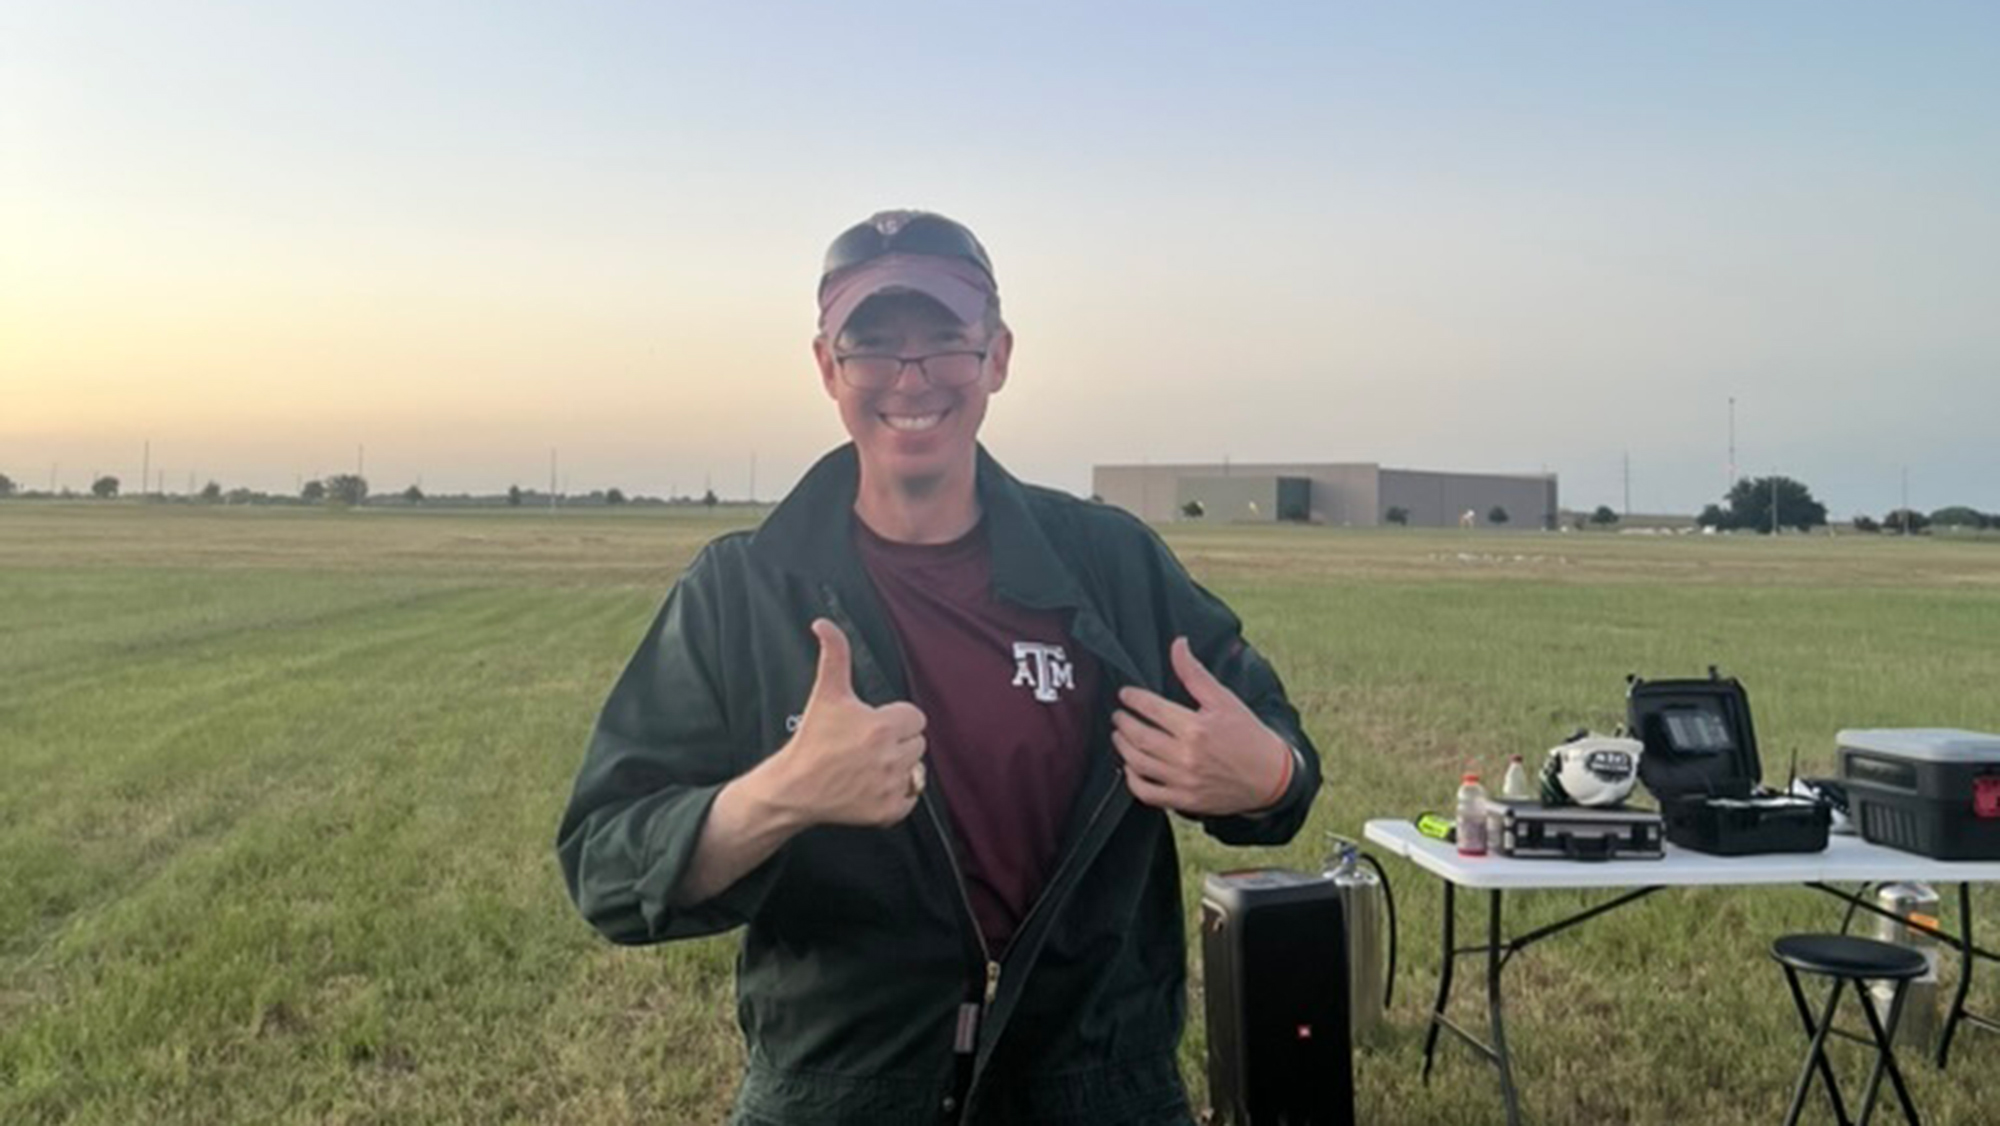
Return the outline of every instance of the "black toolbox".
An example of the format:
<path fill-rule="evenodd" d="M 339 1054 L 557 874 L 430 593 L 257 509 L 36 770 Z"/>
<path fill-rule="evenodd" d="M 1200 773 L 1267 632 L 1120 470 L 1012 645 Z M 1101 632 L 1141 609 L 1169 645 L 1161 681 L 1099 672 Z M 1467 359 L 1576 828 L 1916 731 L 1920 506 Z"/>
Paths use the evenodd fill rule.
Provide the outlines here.
<path fill-rule="evenodd" d="M 2000 736 L 1955 729 L 1861 729 L 1839 731 L 1837 739 L 1841 773 L 1848 790 L 1851 817 L 1867 841 L 1939 859 L 1956 860 L 2000 860 Z"/>
<path fill-rule="evenodd" d="M 1740 682 L 1710 667 L 1707 678 L 1647 681 L 1636 676 L 1628 677 L 1628 734 L 1644 743 L 1639 779 L 1660 803 L 1668 841 L 1680 847 L 1713 854 L 1734 855 L 1824 851 L 1832 815 L 1827 806 L 1812 799 L 1777 793 L 1761 786 L 1761 764 L 1747 693 Z"/>
<path fill-rule="evenodd" d="M 1518 858 L 1542 858 L 1578 860 L 1663 859 L 1662 816 L 1654 811 L 1627 807 L 1595 808 L 1570 805 L 1550 807 L 1536 801 L 1501 802 L 1500 829 L 1495 846 L 1503 855 Z"/>

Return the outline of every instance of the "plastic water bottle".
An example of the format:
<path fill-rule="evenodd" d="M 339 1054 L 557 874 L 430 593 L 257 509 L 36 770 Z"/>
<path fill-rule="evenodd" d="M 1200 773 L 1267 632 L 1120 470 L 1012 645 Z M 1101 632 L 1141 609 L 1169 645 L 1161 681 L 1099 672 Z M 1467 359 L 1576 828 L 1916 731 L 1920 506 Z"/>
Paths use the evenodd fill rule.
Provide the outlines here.
<path fill-rule="evenodd" d="M 1457 794 L 1456 825 L 1457 848 L 1460 855 L 1482 856 L 1488 853 L 1488 834 L 1486 793 L 1476 771 L 1468 771 L 1463 776 Z"/>
<path fill-rule="evenodd" d="M 1534 795 L 1529 785 L 1521 755 L 1511 755 L 1503 780 L 1501 793 L 1504 799 L 1510 801 L 1531 801 Z"/>

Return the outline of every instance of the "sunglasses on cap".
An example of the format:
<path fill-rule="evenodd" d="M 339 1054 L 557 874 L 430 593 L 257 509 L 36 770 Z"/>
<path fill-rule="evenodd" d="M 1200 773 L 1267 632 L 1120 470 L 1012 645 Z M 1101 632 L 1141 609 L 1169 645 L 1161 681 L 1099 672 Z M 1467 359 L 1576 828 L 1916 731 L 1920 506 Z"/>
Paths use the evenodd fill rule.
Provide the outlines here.
<path fill-rule="evenodd" d="M 983 246 L 967 228 L 939 214 L 919 211 L 893 211 L 880 213 L 838 235 L 827 251 L 820 285 L 823 292 L 832 276 L 885 254 L 896 253 L 960 259 L 971 262 L 983 272 L 990 283 L 994 283 L 994 270 Z"/>

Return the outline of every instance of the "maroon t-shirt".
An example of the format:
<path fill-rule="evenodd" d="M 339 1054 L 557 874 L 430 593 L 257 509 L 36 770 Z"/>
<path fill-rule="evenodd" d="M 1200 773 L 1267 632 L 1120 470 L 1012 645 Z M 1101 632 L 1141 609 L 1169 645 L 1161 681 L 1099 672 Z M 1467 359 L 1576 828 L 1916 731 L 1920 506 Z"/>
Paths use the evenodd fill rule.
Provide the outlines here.
<path fill-rule="evenodd" d="M 1053 869 L 1091 738 L 1099 675 L 1096 663 L 1072 641 L 1063 612 L 1024 609 L 998 600 L 991 591 L 989 550 L 983 523 L 955 542 L 938 545 L 901 544 L 882 539 L 856 520 L 856 545 L 900 639 L 913 703 L 926 714 L 928 776 L 951 816 L 955 847 L 977 922 L 994 958 L 1000 955 Z"/>

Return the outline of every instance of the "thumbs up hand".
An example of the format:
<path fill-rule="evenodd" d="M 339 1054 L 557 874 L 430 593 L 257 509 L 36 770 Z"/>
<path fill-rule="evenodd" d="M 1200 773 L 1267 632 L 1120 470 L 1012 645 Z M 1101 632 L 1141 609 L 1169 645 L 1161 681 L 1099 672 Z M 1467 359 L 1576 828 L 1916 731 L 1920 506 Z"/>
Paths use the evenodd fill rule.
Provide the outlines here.
<path fill-rule="evenodd" d="M 853 689 L 850 643 L 839 627 L 825 618 L 811 623 L 820 646 L 816 679 L 796 734 L 777 755 L 785 763 L 785 781 L 778 793 L 809 823 L 885 826 L 900 822 L 913 808 L 922 790 L 925 716 L 914 704 L 899 701 L 877 708 L 858 698 Z"/>
<path fill-rule="evenodd" d="M 1127 687 L 1118 693 L 1122 707 L 1114 713 L 1112 743 L 1124 761 L 1127 788 L 1144 804 L 1192 815 L 1225 815 L 1258 811 L 1276 803 L 1290 783 L 1292 749 L 1193 656 L 1186 637 L 1176 638 L 1170 648 L 1170 664 L 1196 706 L 1191 709 L 1143 688 Z"/>

